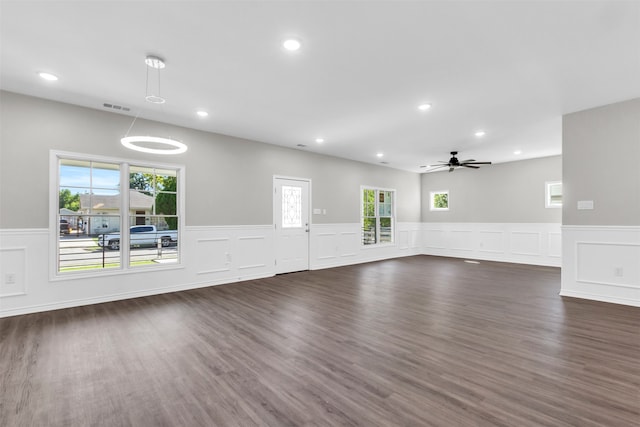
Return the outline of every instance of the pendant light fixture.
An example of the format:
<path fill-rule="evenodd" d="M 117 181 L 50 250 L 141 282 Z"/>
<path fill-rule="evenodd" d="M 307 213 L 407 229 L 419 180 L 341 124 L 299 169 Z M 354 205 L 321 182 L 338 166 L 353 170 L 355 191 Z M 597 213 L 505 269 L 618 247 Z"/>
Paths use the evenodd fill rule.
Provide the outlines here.
<path fill-rule="evenodd" d="M 168 154 L 179 154 L 187 151 L 187 146 L 183 143 L 174 139 L 152 136 L 129 136 L 129 133 L 133 127 L 139 115 L 136 115 L 126 134 L 121 140 L 122 145 L 129 149 L 146 153 L 167 155 Z M 145 101 L 155 104 L 164 104 L 167 100 L 161 96 L 160 85 L 160 70 L 166 67 L 164 60 L 156 56 L 146 56 L 145 61 L 147 66 L 146 81 L 146 90 Z M 156 85 L 150 82 L 150 72 L 155 79 Z M 153 90 L 150 90 L 150 86 L 153 86 Z"/>

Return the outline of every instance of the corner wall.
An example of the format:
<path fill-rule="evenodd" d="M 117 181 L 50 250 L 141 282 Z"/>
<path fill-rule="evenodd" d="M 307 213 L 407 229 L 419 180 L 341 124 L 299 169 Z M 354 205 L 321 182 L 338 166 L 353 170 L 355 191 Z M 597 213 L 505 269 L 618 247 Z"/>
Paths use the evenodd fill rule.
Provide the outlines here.
<path fill-rule="evenodd" d="M 640 97 L 631 100 L 565 115 L 563 119 L 563 181 L 564 187 L 562 276 L 561 295 L 639 306 L 640 304 Z M 592 204 L 593 209 L 579 209 L 579 204 L 583 206 Z"/>
<path fill-rule="evenodd" d="M 451 173 L 447 171 L 423 174 L 421 184 L 421 216 L 423 224 L 422 240 L 423 254 L 552 266 L 560 266 L 561 244 L 560 222 L 561 218 L 561 208 L 545 208 L 545 182 L 550 181 L 561 181 L 562 165 L 561 155 L 485 166 L 476 170 L 458 169 Z M 430 192 L 449 190 L 449 211 L 430 211 Z"/>

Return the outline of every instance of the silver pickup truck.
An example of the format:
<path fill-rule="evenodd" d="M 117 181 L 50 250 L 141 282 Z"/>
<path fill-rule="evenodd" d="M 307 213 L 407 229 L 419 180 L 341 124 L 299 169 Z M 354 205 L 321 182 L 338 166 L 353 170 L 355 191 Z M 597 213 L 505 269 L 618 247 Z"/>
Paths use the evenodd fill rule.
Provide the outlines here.
<path fill-rule="evenodd" d="M 130 227 L 130 247 L 141 246 L 153 246 L 157 244 L 159 239 L 163 247 L 167 247 L 178 241 L 177 230 L 157 230 L 154 225 L 139 225 Z M 111 233 L 107 234 L 102 234 L 98 236 L 98 245 L 102 247 L 106 247 L 112 250 L 119 250 L 121 237 L 119 233 Z"/>

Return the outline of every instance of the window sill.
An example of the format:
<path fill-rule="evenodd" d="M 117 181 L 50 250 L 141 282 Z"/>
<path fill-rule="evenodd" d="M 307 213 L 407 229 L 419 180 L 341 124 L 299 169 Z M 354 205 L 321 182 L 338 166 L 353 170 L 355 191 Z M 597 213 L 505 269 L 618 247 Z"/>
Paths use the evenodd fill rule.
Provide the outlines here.
<path fill-rule="evenodd" d="M 381 243 L 366 245 L 361 244 L 361 249 L 371 249 L 389 247 L 393 247 L 397 246 L 395 242 L 392 242 L 388 243 Z"/>

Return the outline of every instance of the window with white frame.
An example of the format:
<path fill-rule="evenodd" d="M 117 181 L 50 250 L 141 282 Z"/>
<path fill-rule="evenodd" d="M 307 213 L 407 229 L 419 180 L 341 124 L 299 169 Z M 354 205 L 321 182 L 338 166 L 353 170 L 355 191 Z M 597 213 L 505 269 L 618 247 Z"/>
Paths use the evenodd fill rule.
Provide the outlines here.
<path fill-rule="evenodd" d="M 368 187 L 361 187 L 361 228 L 362 232 L 361 236 L 363 245 L 371 245 L 389 243 L 393 243 L 394 239 L 395 195 L 395 190 L 383 189 L 379 189 Z"/>
<path fill-rule="evenodd" d="M 444 190 L 442 191 L 434 191 L 430 192 L 430 211 L 449 211 L 449 190 Z"/>
<path fill-rule="evenodd" d="M 181 167 L 149 164 L 68 153 L 52 153 L 52 168 L 55 172 L 55 187 L 52 197 L 52 204 L 56 238 L 56 274 L 76 273 L 97 274 L 101 271 L 153 267 L 179 263 L 179 243 L 181 211 L 179 184 L 183 172 Z"/>
<path fill-rule="evenodd" d="M 562 208 L 562 182 L 560 181 L 545 182 L 545 208 Z"/>

